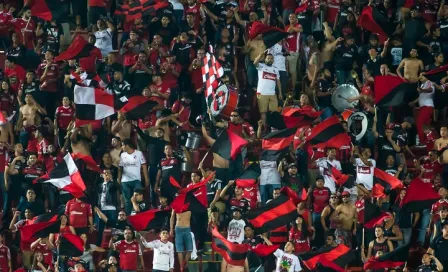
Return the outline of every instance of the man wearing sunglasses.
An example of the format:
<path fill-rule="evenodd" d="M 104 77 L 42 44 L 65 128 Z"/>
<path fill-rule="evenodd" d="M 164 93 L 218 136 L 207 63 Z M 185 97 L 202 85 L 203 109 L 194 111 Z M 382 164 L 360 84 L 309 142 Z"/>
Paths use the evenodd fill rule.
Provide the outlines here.
<path fill-rule="evenodd" d="M 342 243 L 350 247 L 351 245 L 352 236 L 351 231 L 354 224 L 354 231 L 356 234 L 356 211 L 355 206 L 351 203 L 350 198 L 350 192 L 344 191 L 341 196 L 342 198 L 342 203 L 336 207 L 335 213 L 339 222 L 338 226 L 335 232 L 336 239 L 338 244 Z"/>

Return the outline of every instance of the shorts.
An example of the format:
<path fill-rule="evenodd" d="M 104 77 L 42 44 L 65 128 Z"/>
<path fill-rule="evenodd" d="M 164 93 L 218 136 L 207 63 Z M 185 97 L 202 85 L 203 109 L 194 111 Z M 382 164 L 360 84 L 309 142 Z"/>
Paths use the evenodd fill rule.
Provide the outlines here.
<path fill-rule="evenodd" d="M 263 95 L 257 94 L 257 98 L 259 111 L 261 113 L 265 113 L 269 111 L 276 111 L 278 107 L 278 100 L 276 95 Z"/>
<path fill-rule="evenodd" d="M 191 228 L 189 227 L 175 227 L 175 240 L 176 252 L 191 252 L 193 249 L 193 243 L 191 233 Z"/>

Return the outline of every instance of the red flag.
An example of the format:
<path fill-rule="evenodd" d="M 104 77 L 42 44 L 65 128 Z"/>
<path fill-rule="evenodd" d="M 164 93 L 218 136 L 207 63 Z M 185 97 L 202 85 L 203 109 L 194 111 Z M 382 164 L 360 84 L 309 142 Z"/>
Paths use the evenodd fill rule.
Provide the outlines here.
<path fill-rule="evenodd" d="M 400 204 L 401 212 L 406 212 L 411 213 L 418 212 L 431 207 L 440 197 L 438 193 L 434 190 L 431 183 L 427 183 L 423 181 L 419 178 L 415 178 L 410 184 L 408 188 L 405 196 Z"/>
<path fill-rule="evenodd" d="M 54 60 L 56 62 L 66 60 L 77 59 L 81 58 L 88 57 L 90 56 L 91 52 L 95 47 L 95 46 L 87 42 L 81 35 L 77 35 L 70 45 L 67 49 L 67 50 L 58 55 Z"/>
<path fill-rule="evenodd" d="M 75 257 L 79 257 L 83 255 L 84 253 L 84 242 L 79 236 L 69 233 L 64 233 L 66 234 L 61 234 L 60 239 L 60 243 L 58 249 L 58 254 L 64 255 L 62 256 Z"/>
<path fill-rule="evenodd" d="M 213 239 L 212 248 L 222 256 L 226 261 L 228 263 L 235 266 L 244 266 L 246 259 L 247 252 L 250 247 L 246 244 L 241 244 L 231 243 L 220 234 L 215 227 L 212 232 Z"/>
<path fill-rule="evenodd" d="M 322 148 L 329 147 L 339 148 L 343 146 L 351 146 L 351 140 L 349 136 L 343 127 L 340 121 L 336 116 L 332 116 L 317 125 L 311 129 L 311 134 L 306 137 L 307 141 L 314 146 L 318 146 Z"/>
<path fill-rule="evenodd" d="M 350 252 L 350 248 L 345 245 L 341 244 L 335 247 L 324 247 L 319 250 L 315 252 L 310 252 L 303 254 L 301 254 L 301 258 L 303 262 L 308 268 L 310 270 L 314 271 L 319 263 L 324 259 L 328 262 L 335 262 L 339 258 L 345 256 Z M 338 262 L 338 266 L 346 266 Z M 351 262 L 346 257 L 345 262 Z"/>
<path fill-rule="evenodd" d="M 170 215 L 171 211 L 169 210 L 163 210 L 153 209 L 133 215 L 128 216 L 129 221 L 136 231 L 147 231 L 162 227 L 165 222 L 165 219 Z"/>
<path fill-rule="evenodd" d="M 389 194 L 391 190 L 404 187 L 401 181 L 395 177 L 383 171 L 378 168 L 374 168 L 374 182 L 376 186 L 375 190 L 377 194 L 381 194 L 381 191 L 385 193 L 385 194 Z"/>
<path fill-rule="evenodd" d="M 377 8 L 370 6 L 366 6 L 363 10 L 361 14 L 358 19 L 358 25 L 371 32 L 387 37 L 391 37 L 395 28 L 393 24 L 389 22 L 387 17 L 382 14 Z"/>
<path fill-rule="evenodd" d="M 104 172 L 98 166 L 92 157 L 84 154 L 78 153 L 72 153 L 71 155 L 74 160 L 80 159 L 81 160 L 86 164 L 87 168 L 91 170 L 96 172 L 100 173 Z"/>
<path fill-rule="evenodd" d="M 261 172 L 260 165 L 257 163 L 252 163 L 241 175 L 239 178 L 237 178 L 235 182 L 238 187 L 246 188 L 250 188 L 255 186 L 257 181 L 257 178 L 260 176 Z"/>
<path fill-rule="evenodd" d="M 382 213 L 378 216 L 372 219 L 371 219 L 367 222 L 364 225 L 365 228 L 374 228 L 374 227 L 382 225 L 385 219 L 393 217 L 388 213 L 384 212 L 380 212 Z"/>
<path fill-rule="evenodd" d="M 241 152 L 242 148 L 248 144 L 246 140 L 234 133 L 230 130 L 224 130 L 216 140 L 210 149 L 215 153 L 216 153 L 225 159 L 230 160 L 230 159 L 234 160 L 239 153 Z"/>
<path fill-rule="evenodd" d="M 272 245 L 270 246 L 262 244 L 258 244 L 255 248 L 252 249 L 252 253 L 253 252 L 259 256 L 261 257 L 265 257 L 270 255 L 277 250 L 280 246 L 281 245 Z"/>
<path fill-rule="evenodd" d="M 290 144 L 293 142 L 294 138 L 297 128 L 290 128 L 272 132 L 271 132 L 263 137 L 262 142 L 262 147 L 261 160 L 270 161 L 276 161 L 286 153 L 289 149 Z"/>
<path fill-rule="evenodd" d="M 269 48 L 276 44 L 288 36 L 288 32 L 282 29 L 275 27 L 268 26 L 259 21 L 254 21 L 252 24 L 249 34 L 249 39 L 253 40 L 254 39 L 259 35 L 261 34 L 262 36 L 263 41 L 267 49 L 268 48 Z"/>

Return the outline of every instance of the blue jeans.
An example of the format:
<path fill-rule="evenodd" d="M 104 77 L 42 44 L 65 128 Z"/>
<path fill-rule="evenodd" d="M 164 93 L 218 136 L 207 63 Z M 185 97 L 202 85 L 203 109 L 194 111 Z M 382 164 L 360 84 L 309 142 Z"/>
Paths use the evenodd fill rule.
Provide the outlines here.
<path fill-rule="evenodd" d="M 29 137 L 29 133 L 26 131 L 22 131 L 24 130 L 20 131 L 19 136 L 19 141 L 22 145 L 24 150 L 26 150 L 28 146 Z"/>
<path fill-rule="evenodd" d="M 314 213 L 313 211 L 312 216 L 313 225 L 316 231 L 314 232 L 316 233 L 313 245 L 319 248 L 323 245 L 324 245 L 324 230 L 321 223 L 321 213 Z"/>
<path fill-rule="evenodd" d="M 321 117 L 322 122 L 323 121 L 327 119 L 332 116 L 334 115 L 332 107 L 326 107 L 320 110 L 322 110 L 323 111 L 320 117 Z"/>
<path fill-rule="evenodd" d="M 95 218 L 98 229 L 97 239 L 96 244 L 97 246 L 101 246 L 102 239 L 103 237 L 103 233 L 106 226 L 106 223 L 102 220 L 96 215 Z M 118 214 L 117 210 L 102 210 L 102 213 L 107 217 L 109 224 L 107 225 L 114 225 L 114 222 L 117 220 Z"/>
<path fill-rule="evenodd" d="M 279 184 L 268 184 L 266 185 L 260 185 L 260 194 L 262 203 L 266 203 L 267 201 L 268 200 L 272 198 L 273 190 L 277 188 L 279 188 L 282 186 Z"/>
<path fill-rule="evenodd" d="M 349 75 L 349 71 L 341 70 L 336 70 L 337 85 L 338 84 L 345 84 L 347 79 Z"/>
<path fill-rule="evenodd" d="M 148 168 L 148 172 L 150 181 L 150 187 L 151 185 L 150 192 L 151 202 L 153 206 L 157 206 L 159 204 L 155 201 L 157 200 L 157 196 L 154 190 L 157 176 L 158 170 L 159 169 L 156 164 L 150 164 Z"/>
<path fill-rule="evenodd" d="M 189 227 L 175 227 L 175 240 L 176 252 L 191 252 L 193 249 L 193 244 L 191 232 L 191 228 Z"/>
<path fill-rule="evenodd" d="M 122 191 L 124 198 L 125 206 L 125 210 L 128 215 L 131 213 L 132 207 L 131 198 L 133 195 L 135 189 L 142 189 L 141 181 L 137 180 L 132 181 L 122 182 Z"/>
<path fill-rule="evenodd" d="M 426 235 L 426 231 L 429 225 L 431 215 L 430 214 L 430 209 L 426 209 L 422 211 L 420 220 L 419 224 L 418 233 L 417 242 L 424 244 Z"/>
<path fill-rule="evenodd" d="M 247 76 L 248 83 L 249 87 L 255 88 L 257 87 L 258 77 L 258 71 L 254 64 L 253 63 L 249 58 L 246 58 Z"/>
<path fill-rule="evenodd" d="M 398 241 L 398 245 L 401 246 L 402 246 L 410 242 L 412 234 L 412 228 L 402 228 L 400 229 L 403 235 L 403 239 L 402 241 Z"/>

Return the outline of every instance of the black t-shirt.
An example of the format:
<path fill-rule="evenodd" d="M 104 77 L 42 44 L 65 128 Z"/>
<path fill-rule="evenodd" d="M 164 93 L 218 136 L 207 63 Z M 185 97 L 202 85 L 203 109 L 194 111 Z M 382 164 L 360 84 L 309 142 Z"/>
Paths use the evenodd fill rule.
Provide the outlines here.
<path fill-rule="evenodd" d="M 385 166 L 386 164 L 386 160 L 389 155 L 392 155 L 395 160 L 397 152 L 393 149 L 393 147 L 391 143 L 390 143 L 388 139 L 381 135 L 379 135 L 377 139 L 378 145 L 378 156 L 377 160 L 379 167 Z"/>
<path fill-rule="evenodd" d="M 417 266 L 416 272 L 429 272 L 438 271 L 437 269 L 437 265 L 434 263 L 432 263 L 428 265 L 422 265 L 418 267 Z"/>
<path fill-rule="evenodd" d="M 256 254 L 253 252 L 249 250 L 247 253 L 247 257 L 249 268 L 250 269 L 257 268 L 262 265 L 262 261 L 260 257 Z M 255 248 L 258 244 L 262 244 L 265 242 L 264 241 L 261 237 L 257 236 L 251 239 L 247 239 L 243 240 L 242 244 L 248 244 L 251 248 Z"/>
<path fill-rule="evenodd" d="M 380 70 L 380 66 L 384 63 L 384 61 L 381 55 L 377 55 L 376 58 L 373 59 L 369 58 L 366 62 L 366 67 L 373 73 L 372 76 L 377 76 L 381 74 Z"/>
<path fill-rule="evenodd" d="M 328 96 L 318 97 L 317 98 L 318 106 L 322 108 L 331 106 L 331 97 L 329 94 Z M 324 79 L 319 79 L 318 83 L 318 87 L 320 90 L 320 92 L 324 92 L 325 93 L 330 91 L 330 83 L 328 80 Z"/>
<path fill-rule="evenodd" d="M 46 43 L 49 49 L 56 50 L 54 51 L 59 52 L 60 46 L 60 37 L 65 34 L 62 27 L 59 23 L 55 26 L 51 25 L 52 24 L 48 24 L 43 27 L 44 37 L 46 39 Z"/>
<path fill-rule="evenodd" d="M 286 186 L 288 186 L 293 190 L 299 194 L 299 198 L 301 194 L 304 187 L 302 182 L 299 179 L 298 175 L 294 176 L 290 176 L 288 172 L 285 172 L 284 176 L 282 179 L 282 184 Z"/>
<path fill-rule="evenodd" d="M 143 201 L 139 203 L 137 203 L 137 207 L 138 206 L 140 211 L 138 213 L 141 213 L 149 210 L 149 206 Z M 132 208 L 131 215 L 133 215 L 137 214 L 137 212 L 133 209 L 135 208 Z"/>
<path fill-rule="evenodd" d="M 176 181 L 180 182 L 181 178 L 181 164 L 184 160 L 180 157 L 175 155 L 172 156 L 166 159 L 166 157 L 161 159 L 159 165 L 159 169 L 161 170 L 162 174 L 162 182 L 168 182 L 170 177 L 173 177 Z"/>
<path fill-rule="evenodd" d="M 11 178 L 11 182 L 15 185 L 20 184 L 20 183 L 23 178 L 23 170 L 27 165 L 26 159 L 25 157 L 25 162 L 23 162 L 20 160 L 16 161 L 14 169 L 18 170 L 18 174 L 16 175 L 14 175 L 10 174 L 9 177 Z M 8 165 L 9 167 L 12 163 L 15 157 L 13 154 L 12 156 L 10 156 L 8 161 Z"/>
<path fill-rule="evenodd" d="M 434 254 L 437 259 L 441 262 L 445 262 L 448 261 L 448 239 L 446 239 L 442 237 L 437 237 L 439 238 L 435 238 L 430 244 L 430 248 L 434 250 Z"/>
<path fill-rule="evenodd" d="M 137 67 L 137 68 L 134 72 L 129 75 L 132 81 L 132 86 L 135 90 L 136 92 L 141 93 L 145 87 L 148 87 L 152 81 L 152 76 L 146 72 L 143 68 L 139 67 Z M 143 64 L 149 69 L 150 68 L 150 64 L 148 63 Z"/>
<path fill-rule="evenodd" d="M 415 44 L 409 44 L 411 41 L 411 43 L 416 42 L 424 36 L 427 31 L 425 27 L 425 24 L 422 18 L 418 17 L 420 18 L 415 18 L 407 20 L 405 25 L 404 32 L 404 39 L 403 43 L 409 45 L 407 46 L 412 46 Z"/>
<path fill-rule="evenodd" d="M 441 35 L 440 37 L 442 41 L 448 41 L 448 17 L 444 18 L 441 18 L 438 22 L 439 28 L 440 26 L 440 31 Z"/>
<path fill-rule="evenodd" d="M 208 203 L 210 204 L 214 199 L 217 191 L 222 189 L 222 181 L 218 179 L 214 179 L 214 181 L 212 182 L 208 182 L 207 185 L 207 195 Z"/>
<path fill-rule="evenodd" d="M 156 138 L 148 135 L 144 133 L 143 132 L 139 127 L 136 127 L 137 132 L 140 137 L 147 143 L 148 159 L 148 164 L 151 165 L 155 165 L 159 164 L 161 160 L 164 156 L 164 151 L 165 145 L 169 144 L 169 142 L 164 140 L 163 138 Z"/>
<path fill-rule="evenodd" d="M 355 46 L 347 46 L 344 44 L 337 46 L 334 56 L 335 66 L 336 70 L 339 70 L 348 71 L 352 70 L 353 66 L 352 66 L 357 54 Z"/>

